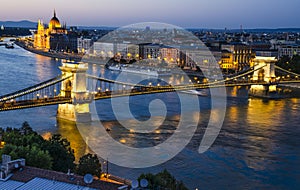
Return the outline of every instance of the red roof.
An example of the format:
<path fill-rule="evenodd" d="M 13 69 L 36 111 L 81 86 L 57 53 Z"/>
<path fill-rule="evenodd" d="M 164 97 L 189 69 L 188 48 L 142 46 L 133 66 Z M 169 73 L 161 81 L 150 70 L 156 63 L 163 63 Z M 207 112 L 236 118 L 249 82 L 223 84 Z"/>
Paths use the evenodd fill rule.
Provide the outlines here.
<path fill-rule="evenodd" d="M 10 179 L 13 180 L 23 182 L 28 182 L 36 177 L 48 179 L 67 183 L 74 184 L 82 186 L 86 186 L 88 185 L 84 183 L 83 176 L 75 175 L 69 175 L 65 173 L 49 170 L 41 169 L 33 167 L 26 166 L 21 169 L 16 171 Z M 90 184 L 89 183 L 88 187 L 92 188 L 108 190 L 115 190 L 122 185 L 104 181 L 99 180 L 95 180 Z"/>

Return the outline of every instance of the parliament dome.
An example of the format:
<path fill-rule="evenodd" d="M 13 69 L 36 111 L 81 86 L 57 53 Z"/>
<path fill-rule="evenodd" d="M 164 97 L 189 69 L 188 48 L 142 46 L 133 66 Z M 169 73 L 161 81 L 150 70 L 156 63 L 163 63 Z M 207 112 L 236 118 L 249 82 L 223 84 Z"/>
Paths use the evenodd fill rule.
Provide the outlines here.
<path fill-rule="evenodd" d="M 55 28 L 60 28 L 61 26 L 59 19 L 56 17 L 56 13 L 54 10 L 54 15 L 52 19 L 50 20 L 49 24 L 49 28 L 52 28 L 50 29 Z"/>

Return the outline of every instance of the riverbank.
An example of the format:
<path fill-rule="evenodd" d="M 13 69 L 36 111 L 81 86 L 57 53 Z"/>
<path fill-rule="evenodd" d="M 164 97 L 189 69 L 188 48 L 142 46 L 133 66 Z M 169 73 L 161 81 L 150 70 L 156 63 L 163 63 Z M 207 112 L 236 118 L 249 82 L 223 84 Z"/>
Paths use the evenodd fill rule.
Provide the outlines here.
<path fill-rule="evenodd" d="M 109 61 L 106 59 L 100 58 L 77 54 L 72 53 L 58 52 L 51 52 L 37 49 L 27 45 L 26 44 L 25 42 L 20 40 L 16 40 L 14 43 L 20 47 L 26 50 L 35 54 L 36 54 L 48 57 L 55 59 L 59 59 L 71 61 L 78 62 L 82 61 L 87 63 L 103 65 L 103 66 Z"/>
<path fill-rule="evenodd" d="M 63 59 L 75 61 L 81 61 L 83 57 L 82 55 L 74 54 L 70 53 L 58 52 L 52 52 L 41 50 L 28 46 L 27 46 L 25 42 L 20 40 L 16 40 L 15 43 L 15 44 L 24 49 L 33 53 L 49 57 L 59 59 Z"/>

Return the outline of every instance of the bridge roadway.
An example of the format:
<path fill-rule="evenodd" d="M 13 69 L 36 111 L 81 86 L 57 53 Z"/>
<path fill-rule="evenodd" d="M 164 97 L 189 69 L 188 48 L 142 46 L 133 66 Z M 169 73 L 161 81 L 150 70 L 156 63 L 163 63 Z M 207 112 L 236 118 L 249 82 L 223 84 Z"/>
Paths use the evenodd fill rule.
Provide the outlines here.
<path fill-rule="evenodd" d="M 72 103 L 72 101 L 70 98 L 60 97 L 53 97 L 49 98 L 42 98 L 30 100 L 12 101 L 4 102 L 0 102 L 0 112 L 2 111 L 6 111 L 20 109 L 30 108 L 44 106 L 54 105 L 68 103 Z"/>
<path fill-rule="evenodd" d="M 67 76 L 61 75 L 56 77 L 35 85 L 6 95 L 0 96 L 0 111 L 5 111 L 17 109 L 22 109 L 34 107 L 52 105 L 66 103 L 73 103 L 69 92 L 69 97 L 59 97 L 59 95 L 53 95 L 45 93 L 45 89 L 58 84 L 67 79 L 71 77 L 71 75 Z M 119 97 L 124 96 L 129 96 L 156 93 L 160 93 L 169 92 L 177 90 L 189 90 L 197 88 L 204 88 L 213 87 L 210 85 L 214 84 L 217 88 L 217 82 L 219 87 L 224 85 L 219 84 L 231 80 L 236 80 L 239 76 L 242 77 L 253 71 L 249 71 L 238 76 L 232 77 L 232 78 L 210 83 L 211 84 L 205 84 L 178 86 L 174 87 L 170 86 L 163 86 L 157 87 L 140 84 L 134 84 L 107 79 L 102 77 L 98 77 L 91 75 L 86 75 L 87 78 L 95 80 L 109 84 L 112 84 L 130 87 L 133 89 L 129 90 L 124 90 L 123 88 L 120 90 L 101 92 L 99 91 L 93 94 L 95 100 L 107 98 Z M 40 93 L 44 95 L 44 97 L 40 97 Z M 29 99 L 28 96 L 32 96 Z"/>
<path fill-rule="evenodd" d="M 257 85 L 274 85 L 296 83 L 300 83 L 300 80 L 295 80 L 291 81 L 280 81 L 272 83 L 262 82 L 237 81 L 223 82 L 217 81 L 205 84 L 177 85 L 179 86 L 143 86 L 143 85 L 136 87 L 132 87 L 132 89 L 128 89 L 109 91 L 104 91 L 93 92 L 94 100 L 113 98 L 128 96 L 143 95 L 147 94 L 162 93 L 178 91 L 183 91 L 197 89 L 217 88 L 224 87 L 244 86 Z M 40 98 L 36 98 L 31 100 L 16 100 L 12 99 L 8 101 L 4 101 L 0 102 L 0 112 L 5 111 L 21 109 L 52 105 L 68 103 L 72 103 L 72 98 L 70 97 L 55 96 L 55 97 Z"/>

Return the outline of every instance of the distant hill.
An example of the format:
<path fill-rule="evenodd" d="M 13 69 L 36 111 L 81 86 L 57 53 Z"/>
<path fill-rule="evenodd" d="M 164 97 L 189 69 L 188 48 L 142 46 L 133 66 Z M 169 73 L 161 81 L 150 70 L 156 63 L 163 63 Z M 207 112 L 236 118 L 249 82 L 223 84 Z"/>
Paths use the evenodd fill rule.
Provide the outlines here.
<path fill-rule="evenodd" d="M 78 26 L 77 25 L 78 29 L 87 30 L 95 30 L 93 29 L 100 30 L 115 30 L 119 27 L 115 27 L 103 26 Z"/>
<path fill-rule="evenodd" d="M 251 33 L 275 33 L 292 32 L 300 32 L 300 28 L 255 28 L 251 29 L 252 28 L 248 29 L 243 29 L 244 32 Z M 218 29 L 200 28 L 188 28 L 186 29 L 193 32 L 198 31 L 206 31 L 219 32 L 223 32 L 226 30 L 222 29 Z M 237 33 L 241 32 L 241 29 L 228 29 L 225 31 L 231 33 L 229 32 Z"/>
<path fill-rule="evenodd" d="M 20 21 L 0 21 L 0 26 L 4 25 L 2 26 L 7 27 L 13 27 L 28 28 L 35 28 L 37 27 L 37 23 L 36 22 L 26 21 L 28 20 L 24 20 Z"/>

